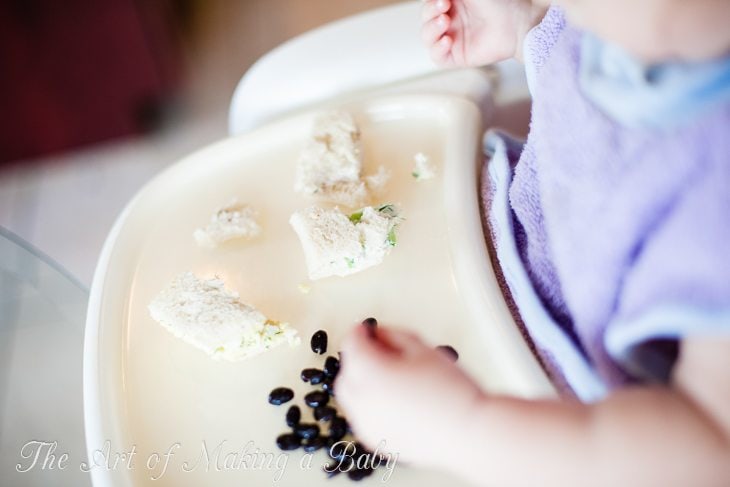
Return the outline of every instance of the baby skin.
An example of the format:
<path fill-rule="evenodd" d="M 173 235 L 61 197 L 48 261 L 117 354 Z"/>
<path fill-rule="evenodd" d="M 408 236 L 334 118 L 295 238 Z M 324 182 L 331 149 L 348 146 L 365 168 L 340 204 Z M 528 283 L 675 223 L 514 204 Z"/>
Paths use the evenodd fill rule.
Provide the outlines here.
<path fill-rule="evenodd" d="M 448 471 L 478 485 L 561 486 L 577 485 L 716 486 L 727 485 L 730 477 L 730 347 L 726 341 L 703 338 L 684 339 L 680 361 L 675 367 L 671 386 L 637 386 L 620 390 L 601 402 L 590 405 L 558 400 L 526 400 L 487 394 L 445 355 L 409 332 L 381 327 L 373 339 L 364 326 L 358 326 L 342 345 L 343 364 L 337 382 L 338 400 L 360 440 L 372 448 L 385 439 L 387 449 L 409 464 Z"/>
<path fill-rule="evenodd" d="M 680 340 L 680 356 L 668 385 L 641 385 L 626 387 L 591 405 L 559 400 L 525 400 L 486 393 L 444 353 L 423 342 L 417 335 L 385 325 L 371 335 L 365 326 L 356 326 L 342 344 L 343 364 L 337 383 L 338 399 L 359 438 L 372 448 L 385 439 L 389 450 L 411 465 L 447 470 L 477 485 L 578 485 L 717 486 L 730 484 L 730 339 L 697 335 Z M 648 62 L 666 59 L 707 59 L 729 51 L 730 31 L 720 26 L 712 35 L 699 35 L 701 25 L 713 26 L 730 14 L 727 1 L 699 0 L 692 2 L 649 0 L 645 2 L 582 0 L 571 0 L 562 4 L 570 21 L 614 41 Z M 526 33 L 544 17 L 548 4 L 518 0 L 429 0 L 423 3 L 423 38 L 435 61 L 450 66 L 473 66 L 518 56 Z M 636 39 L 626 33 L 625 24 L 664 27 L 642 30 Z M 615 13 L 633 11 L 630 20 Z"/>

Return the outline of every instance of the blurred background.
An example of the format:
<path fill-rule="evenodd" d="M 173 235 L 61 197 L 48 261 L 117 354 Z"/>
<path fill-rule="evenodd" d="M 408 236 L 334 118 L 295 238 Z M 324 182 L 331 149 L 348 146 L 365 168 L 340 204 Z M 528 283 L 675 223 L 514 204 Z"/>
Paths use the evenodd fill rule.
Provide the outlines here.
<path fill-rule="evenodd" d="M 396 2 L 393 0 L 127 0 L 0 0 L 0 224 L 36 246 L 89 286 L 96 260 L 106 235 L 123 206 L 150 177 L 185 154 L 226 135 L 228 102 L 239 79 L 255 60 L 285 40 L 330 21 L 365 10 Z M 296 89 L 296 76 L 291 75 L 292 89 Z"/>

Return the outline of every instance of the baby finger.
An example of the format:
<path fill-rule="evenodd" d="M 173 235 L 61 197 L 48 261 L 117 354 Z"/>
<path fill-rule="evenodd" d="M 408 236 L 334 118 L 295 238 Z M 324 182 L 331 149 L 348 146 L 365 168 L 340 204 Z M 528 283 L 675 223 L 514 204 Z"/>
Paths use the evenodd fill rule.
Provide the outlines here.
<path fill-rule="evenodd" d="M 421 33 L 423 42 L 427 45 L 431 45 L 437 42 L 447 31 L 451 22 L 451 18 L 444 14 L 442 14 L 424 24 L 423 25 Z"/>
<path fill-rule="evenodd" d="M 424 23 L 433 19 L 442 14 L 447 13 L 451 5 L 450 0 L 427 0 L 424 4 L 422 8 L 422 20 Z"/>

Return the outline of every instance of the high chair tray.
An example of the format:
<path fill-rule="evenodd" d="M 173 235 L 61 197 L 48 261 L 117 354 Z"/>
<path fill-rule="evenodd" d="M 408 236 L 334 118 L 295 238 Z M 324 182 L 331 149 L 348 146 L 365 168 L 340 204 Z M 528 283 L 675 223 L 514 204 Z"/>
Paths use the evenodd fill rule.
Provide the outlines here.
<path fill-rule="evenodd" d="M 366 317 L 375 316 L 382 324 L 414 329 L 431 345 L 452 344 L 460 354 L 459 364 L 487 389 L 527 396 L 551 395 L 551 387 L 513 323 L 493 276 L 481 228 L 477 198 L 481 124 L 476 106 L 457 97 L 415 95 L 360 100 L 342 106 L 354 114 L 362 130 L 365 174 L 383 165 L 392 173 L 380 202 L 398 204 L 405 219 L 399 228 L 397 245 L 382 264 L 346 278 L 332 277 L 308 283 L 301 245 L 288 222 L 291 213 L 314 203 L 293 191 L 296 159 L 311 129 L 314 112 L 305 113 L 211 145 L 184 158 L 149 182 L 126 207 L 109 235 L 96 269 L 88 311 L 84 363 L 85 419 L 88 449 L 103 466 L 91 468 L 94 485 L 216 486 L 271 485 L 277 476 L 277 465 L 259 469 L 246 462 L 225 469 L 225 456 L 234 453 L 286 454 L 288 459 L 277 486 L 346 485 L 345 474 L 329 481 L 320 469 L 327 459 L 324 451 L 316 452 L 310 469 L 300 467 L 303 451 L 279 452 L 274 438 L 287 429 L 283 418 L 288 405 L 277 407 L 267 404 L 268 392 L 281 385 L 294 388 L 296 404 L 310 388 L 298 378 L 303 367 L 321 366 L 322 358 L 311 352 L 308 339 L 319 328 L 329 332 L 329 353 L 334 354 L 346 330 Z M 147 305 L 172 278 L 187 270 L 201 276 L 216 276 L 269 317 L 289 323 L 301 333 L 302 345 L 294 348 L 283 346 L 241 362 L 216 361 L 170 334 L 150 318 Z M 263 233 L 253 241 L 228 243 L 214 251 L 196 246 L 193 230 L 205 225 L 213 212 L 234 197 L 259 209 Z M 429 486 L 460 485 L 455 479 L 398 464 L 387 483 L 394 486 Z M 417 152 L 425 153 L 436 168 L 436 178 L 417 182 L 411 174 Z M 113 465 L 116 455 L 134 448 L 136 453 Z M 368 481 L 373 483 L 388 471 L 381 467 Z M 212 463 L 200 460 L 205 446 Z M 301 291 L 302 282 L 311 286 L 308 294 Z M 165 455 L 172 448 L 165 472 Z"/>

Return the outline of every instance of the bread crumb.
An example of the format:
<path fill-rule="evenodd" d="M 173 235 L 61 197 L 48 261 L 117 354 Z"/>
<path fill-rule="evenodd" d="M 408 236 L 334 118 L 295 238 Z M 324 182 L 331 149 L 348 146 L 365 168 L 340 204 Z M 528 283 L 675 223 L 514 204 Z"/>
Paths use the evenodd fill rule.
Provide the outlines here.
<path fill-rule="evenodd" d="M 368 188 L 372 193 L 380 194 L 384 191 L 385 187 L 391 176 L 390 172 L 385 167 L 381 165 L 378 169 L 376 173 L 365 177 L 365 180 Z"/>
<path fill-rule="evenodd" d="M 419 152 L 414 155 L 415 167 L 411 174 L 417 181 L 421 181 L 431 179 L 435 177 L 435 170 L 434 165 L 430 163 L 429 158 L 424 154 Z"/>

